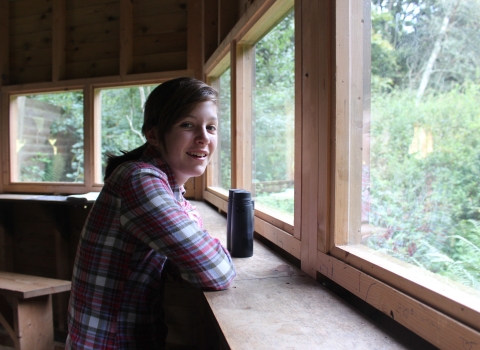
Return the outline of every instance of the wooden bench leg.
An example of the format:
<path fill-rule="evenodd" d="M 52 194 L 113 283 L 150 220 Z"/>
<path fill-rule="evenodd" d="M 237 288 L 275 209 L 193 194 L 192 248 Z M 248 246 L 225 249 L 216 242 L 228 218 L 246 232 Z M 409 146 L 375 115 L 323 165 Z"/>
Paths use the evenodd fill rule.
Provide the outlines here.
<path fill-rule="evenodd" d="M 18 350 L 52 350 L 54 347 L 54 336 L 52 312 L 52 295 L 45 295 L 26 299 L 14 299 L 14 326 L 17 339 L 15 339 L 15 348 Z"/>

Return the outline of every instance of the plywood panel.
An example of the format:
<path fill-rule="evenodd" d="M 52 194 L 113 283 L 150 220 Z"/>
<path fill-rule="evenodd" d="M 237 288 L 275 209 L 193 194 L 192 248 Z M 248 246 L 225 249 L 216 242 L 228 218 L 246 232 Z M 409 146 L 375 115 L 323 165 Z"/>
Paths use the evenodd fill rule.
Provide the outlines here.
<path fill-rule="evenodd" d="M 185 31 L 187 30 L 187 12 L 177 12 L 179 13 L 163 14 L 153 16 L 143 17 L 134 19 L 134 27 L 133 31 L 134 37 L 149 34 L 154 34 L 170 32 Z"/>
<path fill-rule="evenodd" d="M 17 67 L 14 65 L 10 65 L 10 84 L 21 84 L 41 82 L 50 81 L 52 72 L 52 68 L 50 64 L 45 66 L 23 67 Z"/>
<path fill-rule="evenodd" d="M 133 69 L 134 73 L 143 73 L 160 71 L 177 70 L 182 70 L 187 68 L 187 52 L 172 52 L 170 53 L 165 53 L 148 55 L 138 56 L 134 56 L 133 61 Z"/>
<path fill-rule="evenodd" d="M 130 0 L 120 0 L 120 41 L 119 53 L 120 59 L 120 75 L 123 77 L 132 72 L 133 48 L 133 17 L 132 19 L 133 6 Z"/>
<path fill-rule="evenodd" d="M 9 52 L 10 48 L 9 25 L 9 0 L 0 0 L 0 41 L 3 45 L 0 50 L 0 74 L 2 78 L 0 81 L 0 86 L 8 84 L 9 74 Z M 2 179 L 2 175 L 0 172 L 0 191 L 2 191 L 3 182 Z M 0 101 L 0 112 L 2 109 L 2 101 Z"/>
<path fill-rule="evenodd" d="M 10 60 L 12 67 L 16 67 L 19 69 L 27 67 L 32 67 L 45 66 L 51 64 L 52 55 L 51 48 L 47 47 L 48 48 L 42 48 L 35 50 L 29 50 L 13 51 L 13 49 L 10 53 Z"/>
<path fill-rule="evenodd" d="M 187 31 L 180 31 L 182 32 L 163 33 L 151 35 L 147 35 L 139 36 L 135 37 L 133 43 L 133 49 L 134 55 L 140 56 L 141 55 L 145 55 L 157 53 L 176 52 L 183 51 L 187 51 Z"/>
<path fill-rule="evenodd" d="M 105 76 L 109 76 L 118 75 L 119 71 L 119 63 L 118 59 L 104 59 L 102 60 L 89 61 L 75 62 L 67 62 L 66 67 L 66 77 L 69 79 L 83 78 L 87 78 Z"/>
<path fill-rule="evenodd" d="M 65 55 L 66 33 L 66 7 L 65 0 L 53 0 L 52 37 L 52 80 L 55 81 L 63 80 L 65 77 Z"/>
<path fill-rule="evenodd" d="M 52 26 L 52 13 L 47 11 L 40 14 L 31 16 L 15 18 L 10 18 L 10 34 L 14 36 L 20 34 L 30 33 L 34 33 L 40 31 L 51 30 Z"/>
<path fill-rule="evenodd" d="M 102 23 L 97 23 L 89 25 L 80 25 L 72 26 L 67 23 L 67 35 L 66 44 L 71 45 L 84 43 L 91 42 L 99 42 L 111 40 L 115 40 L 119 39 L 118 22 L 112 21 L 107 21 Z"/>
<path fill-rule="evenodd" d="M 72 63 L 70 62 L 92 61 L 115 58 L 119 58 L 119 41 L 115 40 L 115 41 L 108 40 L 110 41 L 80 43 L 73 45 L 67 45 L 66 54 L 66 61 Z"/>
<path fill-rule="evenodd" d="M 187 6 L 187 0 L 162 0 L 161 5 L 159 4 L 158 0 L 133 0 L 134 4 L 133 15 L 134 18 L 150 16 L 154 15 L 154 16 L 162 14 L 177 12 L 186 12 Z"/>
<path fill-rule="evenodd" d="M 52 41 L 52 33 L 49 29 L 48 31 L 38 31 L 34 33 L 22 34 L 10 36 L 10 49 L 14 51 L 18 51 L 23 50 L 27 51 L 30 50 L 43 49 L 41 48 L 51 47 Z"/>
<path fill-rule="evenodd" d="M 109 0 L 66 0 L 67 5 L 67 9 L 78 8 L 85 7 L 89 7 L 95 5 L 107 4 L 108 3 L 117 2 L 118 4 L 118 0 L 113 0 L 115 1 Z"/>
<path fill-rule="evenodd" d="M 52 5 L 51 1 L 47 0 L 18 0 L 12 1 L 10 0 L 10 10 L 9 8 L 11 18 L 16 18 L 41 15 L 52 12 Z"/>
<path fill-rule="evenodd" d="M 204 56 L 205 54 L 204 61 L 205 63 L 209 57 L 210 57 L 218 46 L 218 29 L 219 31 L 218 22 L 218 0 L 205 0 L 204 3 L 205 10 L 204 11 Z"/>
<path fill-rule="evenodd" d="M 116 22 L 118 26 L 119 18 L 119 5 L 118 0 L 114 2 L 110 2 L 75 8 L 68 7 L 66 15 L 67 22 L 69 26 L 74 26 L 79 24 L 83 25 L 87 25 L 91 24 L 109 22 Z"/>

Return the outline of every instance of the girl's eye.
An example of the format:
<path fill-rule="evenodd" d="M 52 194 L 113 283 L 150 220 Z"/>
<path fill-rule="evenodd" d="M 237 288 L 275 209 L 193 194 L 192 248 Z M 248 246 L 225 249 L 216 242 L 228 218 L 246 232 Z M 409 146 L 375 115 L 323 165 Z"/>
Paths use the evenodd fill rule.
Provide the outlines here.
<path fill-rule="evenodd" d="M 207 130 L 212 131 L 210 132 L 214 132 L 217 131 L 217 127 L 214 125 L 209 125 L 211 126 L 207 126 Z"/>
<path fill-rule="evenodd" d="M 188 122 L 183 122 L 185 123 L 181 123 L 180 126 L 185 128 L 189 128 L 193 127 L 193 124 Z"/>

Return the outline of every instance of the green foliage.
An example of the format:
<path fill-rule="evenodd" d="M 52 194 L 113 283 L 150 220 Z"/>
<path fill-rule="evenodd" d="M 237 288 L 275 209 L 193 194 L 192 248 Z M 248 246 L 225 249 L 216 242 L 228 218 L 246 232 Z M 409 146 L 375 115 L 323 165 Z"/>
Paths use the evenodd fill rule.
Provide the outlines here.
<path fill-rule="evenodd" d="M 254 145 L 253 176 L 253 182 L 256 190 L 255 199 L 258 203 L 274 209 L 283 214 L 294 215 L 293 195 L 286 196 L 282 192 L 276 193 L 262 191 L 261 182 L 292 180 L 294 152 L 294 120 L 295 74 L 294 15 L 292 11 L 255 45 L 255 79 L 253 128 L 254 134 L 253 141 Z"/>
<path fill-rule="evenodd" d="M 373 225 L 388 228 L 386 232 L 367 237 L 365 243 L 377 249 L 468 285 L 480 289 L 480 231 L 478 223 L 480 219 L 480 189 L 479 185 L 480 163 L 480 114 L 477 107 L 480 96 L 480 85 L 468 84 L 461 88 L 443 93 L 427 95 L 421 102 L 415 103 L 415 98 L 410 91 L 397 91 L 376 95 L 372 102 L 371 157 L 371 210 L 369 220 Z M 430 150 L 425 140 L 423 151 L 412 146 L 415 142 L 415 128 L 431 135 L 432 145 Z"/>
<path fill-rule="evenodd" d="M 220 151 L 220 181 L 219 186 L 225 189 L 231 189 L 231 71 L 229 67 L 219 78 L 220 85 L 219 90 L 219 106 L 218 110 L 219 116 L 219 138 L 218 142 L 219 146 L 216 152 Z"/>
<path fill-rule="evenodd" d="M 256 44 L 255 61 L 256 66 L 255 75 L 254 120 L 253 128 L 254 132 L 254 181 L 289 180 L 285 177 L 288 172 L 287 166 L 293 166 L 287 163 L 288 152 L 293 153 L 293 147 L 287 148 L 289 135 L 293 135 L 294 121 L 294 86 L 295 82 L 294 71 L 294 16 L 292 12 L 283 20 L 260 41 Z M 290 140 L 292 146 L 294 140 Z"/>

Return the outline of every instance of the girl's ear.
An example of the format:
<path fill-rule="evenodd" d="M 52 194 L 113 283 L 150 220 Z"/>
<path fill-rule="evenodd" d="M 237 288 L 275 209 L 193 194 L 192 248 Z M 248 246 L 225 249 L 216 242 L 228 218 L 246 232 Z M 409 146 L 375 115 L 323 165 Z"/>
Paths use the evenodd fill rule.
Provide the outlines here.
<path fill-rule="evenodd" d="M 154 146 L 158 146 L 160 144 L 155 131 L 155 128 L 151 128 L 146 134 L 146 138 L 149 143 Z"/>

